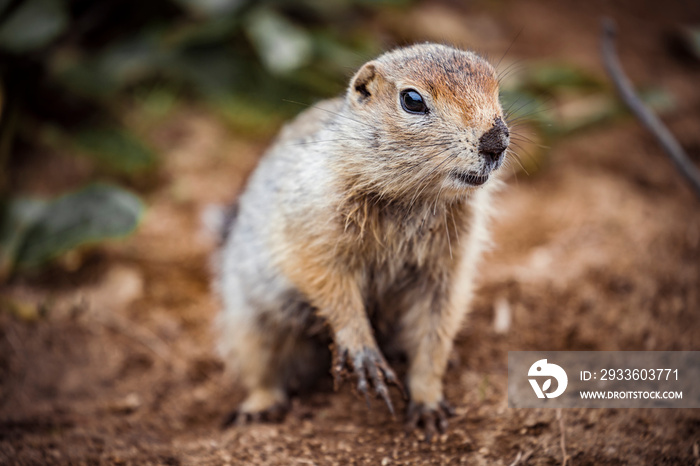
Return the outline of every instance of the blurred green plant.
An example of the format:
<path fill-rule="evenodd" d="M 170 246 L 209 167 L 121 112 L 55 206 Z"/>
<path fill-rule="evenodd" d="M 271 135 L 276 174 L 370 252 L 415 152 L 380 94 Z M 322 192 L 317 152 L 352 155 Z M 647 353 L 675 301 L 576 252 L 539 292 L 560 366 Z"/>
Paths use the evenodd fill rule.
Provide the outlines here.
<path fill-rule="evenodd" d="M 685 27 L 679 28 L 676 32 L 676 36 L 680 41 L 680 45 L 689 53 L 693 56 L 695 60 L 700 60 L 700 27 L 696 25 L 693 27 Z"/>
<path fill-rule="evenodd" d="M 382 8 L 408 5 L 412 0 L 302 0 L 294 2 L 279 0 L 61 0 L 0 0 L 0 199 L 5 199 L 0 222 L 22 242 L 23 247 L 3 246 L 2 270 L 26 263 L 40 263 L 56 254 L 36 254 L 37 260 L 27 259 L 34 236 L 21 233 L 37 222 L 33 215 L 46 215 L 46 205 L 28 200 L 8 200 L 13 187 L 9 171 L 13 145 L 41 144 L 87 157 L 103 176 L 126 182 L 158 168 L 158 155 L 142 140 L 143 129 L 133 122 L 126 124 L 125 111 L 135 107 L 150 120 L 166 117 L 184 99 L 203 105 L 249 137 L 268 136 L 286 119 L 302 110 L 305 104 L 342 92 L 350 72 L 381 50 L 371 30 L 372 13 Z M 557 138 L 625 114 L 603 79 L 567 64 L 534 64 L 517 79 L 505 80 L 501 97 L 516 127 L 514 143 L 526 145 L 534 165 L 525 169 L 532 173 L 546 153 L 542 148 Z M 68 198 L 76 212 L 88 208 L 81 198 Z M 657 91 L 651 95 L 658 102 L 669 103 L 668 95 Z M 111 202 L 108 195 L 100 202 Z M 49 250 L 64 251 L 66 246 Z"/>
<path fill-rule="evenodd" d="M 119 187 L 100 184 L 94 184 L 80 190 L 51 200 L 31 198 L 15 198 L 5 202 L 0 208 L 0 282 L 11 275 L 14 270 L 19 269 L 35 268 L 68 251 L 83 245 L 126 236 L 135 230 L 142 216 L 144 209 L 143 203 L 133 194 Z"/>
<path fill-rule="evenodd" d="M 19 268 L 38 265 L 75 246 L 131 232 L 142 208 L 138 199 L 115 188 L 94 187 L 51 201 L 10 197 L 14 187 L 9 173 L 14 146 L 43 145 L 88 158 L 104 177 L 123 181 L 158 168 L 158 156 L 141 137 L 143 130 L 124 119 L 125 110 L 135 106 L 150 118 L 161 118 L 177 107 L 178 100 L 187 99 L 200 103 L 249 136 L 269 135 L 287 118 L 304 108 L 295 102 L 308 103 L 341 91 L 348 73 L 380 49 L 365 28 L 372 11 L 385 5 L 404 4 L 408 1 L 318 0 L 287 1 L 275 0 L 147 0 L 0 0 L 0 187 L 2 235 L 0 239 L 0 278 Z"/>
<path fill-rule="evenodd" d="M 521 157 L 520 162 L 527 173 L 535 173 L 548 157 L 548 146 L 561 138 L 598 125 L 606 124 L 623 117 L 630 117 L 629 111 L 617 98 L 616 94 L 604 76 L 595 74 L 567 63 L 543 62 L 530 64 L 527 70 L 507 80 L 502 86 L 501 99 L 504 108 L 509 116 L 514 135 L 512 139 L 516 152 L 528 157 Z M 671 110 L 675 105 L 673 98 L 667 91 L 658 88 L 644 89 L 640 94 L 644 101 L 657 111 Z"/>
<path fill-rule="evenodd" d="M 238 128 L 260 134 L 269 134 L 282 120 L 299 111 L 299 106 L 288 101 L 310 102 L 341 91 L 347 74 L 379 50 L 375 40 L 365 29 L 368 13 L 384 5 L 409 2 L 346 0 L 327 2 L 312 0 L 289 2 L 274 0 L 152 0 L 148 2 L 107 0 L 96 2 L 85 0 L 0 0 L 0 73 L 8 94 L 15 96 L 9 104 L 9 112 L 19 111 L 23 120 L 19 127 L 26 128 L 28 120 L 36 124 L 51 124 L 60 131 L 88 133 L 94 127 L 119 126 L 119 110 L 141 89 L 155 86 L 180 96 L 203 101 Z M 123 128 L 121 139 L 137 143 L 138 137 Z M 114 139 L 114 134 L 98 133 L 91 140 L 104 136 Z M 19 137 L 30 139 L 20 129 Z M 247 113 L 254 116 L 247 122 Z"/>

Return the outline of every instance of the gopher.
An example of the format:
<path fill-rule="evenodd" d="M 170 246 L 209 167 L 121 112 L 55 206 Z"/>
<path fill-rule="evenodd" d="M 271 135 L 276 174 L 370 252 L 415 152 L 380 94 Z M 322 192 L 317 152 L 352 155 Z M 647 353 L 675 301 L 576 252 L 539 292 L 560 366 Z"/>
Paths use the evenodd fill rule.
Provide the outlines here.
<path fill-rule="evenodd" d="M 279 419 L 286 411 L 291 388 L 330 368 L 336 383 L 353 377 L 358 391 L 368 397 L 371 390 L 394 412 L 388 386 L 403 386 L 382 352 L 399 349 L 407 358 L 406 388 L 409 427 L 423 427 L 428 438 L 446 428 L 451 409 L 443 396 L 443 379 L 453 341 L 468 310 L 480 255 L 488 238 L 487 227 L 497 169 L 503 165 L 509 143 L 509 130 L 499 98 L 498 78 L 492 65 L 476 54 L 443 45 L 426 43 L 393 50 L 363 65 L 352 78 L 344 97 L 327 100 L 305 111 L 283 129 L 252 174 L 227 225 L 219 269 L 219 288 L 224 307 L 219 320 L 219 348 L 226 365 L 237 375 L 249 394 L 229 420 L 240 422 L 259 419 Z"/>

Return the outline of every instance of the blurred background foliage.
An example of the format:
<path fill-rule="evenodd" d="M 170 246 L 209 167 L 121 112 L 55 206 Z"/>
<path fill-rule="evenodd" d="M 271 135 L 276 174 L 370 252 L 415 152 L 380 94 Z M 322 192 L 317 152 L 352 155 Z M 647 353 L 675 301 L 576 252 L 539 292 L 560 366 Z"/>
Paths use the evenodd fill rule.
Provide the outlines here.
<path fill-rule="evenodd" d="M 281 120 L 298 111 L 299 105 L 288 101 L 290 97 L 300 102 L 308 102 L 341 91 L 347 71 L 378 50 L 376 43 L 358 24 L 368 10 L 382 3 L 401 3 L 396 1 L 378 2 L 346 1 L 329 3 L 313 0 L 296 2 L 225 0 L 150 0 L 146 2 L 104 0 L 99 2 L 80 0 L 0 0 L 0 52 L 5 114 L 7 119 L 17 116 L 23 121 L 15 127 L 16 138 L 34 142 L 38 136 L 50 143 L 68 135 L 75 146 L 113 169 L 130 173 L 151 169 L 157 157 L 137 137 L 118 125 L 120 107 L 134 100 L 156 112 L 165 112 L 180 99 L 197 99 L 208 103 L 232 124 L 254 134 L 268 134 Z"/>
<path fill-rule="evenodd" d="M 143 128 L 127 123 L 124 109 L 137 107 L 142 113 L 156 119 L 167 115 L 183 102 L 195 102 L 227 122 L 232 129 L 252 138 L 269 138 L 282 122 L 318 100 L 342 92 L 349 76 L 357 67 L 393 44 L 422 39 L 405 32 L 398 38 L 377 27 L 375 16 L 414 5 L 411 0 L 304 0 L 291 2 L 279 0 L 0 0 L 0 241 L 0 279 L 9 276 L 17 266 L 37 266 L 76 246 L 133 232 L 142 214 L 143 203 L 118 185 L 134 186 L 133 179 L 147 180 L 158 168 L 158 154 L 146 141 Z M 532 174 L 545 159 L 547 145 L 560 136 L 616 117 L 624 113 L 604 80 L 564 63 L 543 63 L 524 67 L 524 72 L 512 74 L 509 68 L 501 70 L 505 77 L 502 94 L 504 105 L 522 138 L 514 140 L 524 170 Z M 52 201 L 19 197 L 12 182 L 12 157 L 31 146 L 54 147 L 88 159 L 100 169 L 100 179 L 112 183 L 92 186 Z M 670 105 L 669 97 L 658 91 L 648 94 L 659 105 Z"/>
<path fill-rule="evenodd" d="M 144 205 L 119 186 L 158 170 L 158 156 L 138 128 L 125 123 L 124 108 L 138 106 L 144 113 L 155 117 L 164 116 L 182 101 L 197 101 L 249 137 L 267 137 L 285 120 L 313 101 L 342 91 L 348 73 L 380 49 L 375 38 L 362 27 L 375 9 L 397 7 L 407 2 L 399 0 L 373 1 L 352 0 L 331 2 L 308 0 L 294 2 L 229 0 L 101 0 L 0 0 L 0 197 L 0 279 L 9 276 L 15 268 L 37 266 L 71 248 L 134 231 Z M 66 149 L 100 167 L 101 177 L 114 183 L 89 188 L 52 200 L 26 198 L 13 193 L 11 157 L 25 147 L 38 145 Z"/>

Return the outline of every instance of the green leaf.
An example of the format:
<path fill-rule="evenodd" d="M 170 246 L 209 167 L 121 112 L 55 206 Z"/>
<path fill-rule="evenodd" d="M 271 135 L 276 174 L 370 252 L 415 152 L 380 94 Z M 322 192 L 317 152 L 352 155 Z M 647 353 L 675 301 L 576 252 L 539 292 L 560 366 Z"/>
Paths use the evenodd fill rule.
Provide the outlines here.
<path fill-rule="evenodd" d="M 193 87 L 200 95 L 211 96 L 216 96 L 227 92 L 244 78 L 250 71 L 246 69 L 238 56 L 230 51 L 225 47 L 220 45 L 212 47 L 192 48 L 185 48 L 174 53 L 163 72 L 165 76 L 176 82 L 183 82 Z"/>
<path fill-rule="evenodd" d="M 0 282 L 9 275 L 13 267 L 20 248 L 23 244 L 23 240 L 28 230 L 37 220 L 45 212 L 48 202 L 36 199 L 14 199 L 4 203 L 0 209 Z"/>
<path fill-rule="evenodd" d="M 26 0 L 0 27 L 0 48 L 19 53 L 38 49 L 47 45 L 63 32 L 68 27 L 68 17 L 63 2 L 56 0 Z"/>
<path fill-rule="evenodd" d="M 283 16 L 268 8 L 260 8 L 249 15 L 246 30 L 265 66 L 272 74 L 283 74 L 295 70 L 308 63 L 312 58 L 313 44 L 311 36 L 303 29 L 293 23 Z"/>
<path fill-rule="evenodd" d="M 406 7 L 414 3 L 414 0 L 355 0 L 355 3 L 372 7 L 383 6 Z"/>
<path fill-rule="evenodd" d="M 83 130 L 76 135 L 75 141 L 80 148 L 110 168 L 128 174 L 132 174 L 142 172 L 152 168 L 156 161 L 156 157 L 154 153 L 132 134 L 123 130 L 114 128 L 92 128 Z"/>
<path fill-rule="evenodd" d="M 130 85 L 154 76 L 162 69 L 163 65 L 168 59 L 168 51 L 160 48 L 158 35 L 151 31 L 147 31 L 142 34 L 108 45 L 90 57 L 65 64 L 57 70 L 57 78 L 72 91 L 80 95 L 95 97 L 110 98 L 115 93 Z"/>
<path fill-rule="evenodd" d="M 259 100 L 249 98 L 244 95 L 239 94 L 237 95 L 223 95 L 216 99 L 210 99 L 209 102 L 213 110 L 217 113 L 229 124 L 238 131 L 243 132 L 249 137 L 271 137 L 283 122 L 282 114 L 279 103 L 276 108 Z"/>
<path fill-rule="evenodd" d="M 3 13 L 6 8 L 11 4 L 12 0 L 0 0 L 0 14 Z"/>
<path fill-rule="evenodd" d="M 654 110 L 661 113 L 668 112 L 677 108 L 678 104 L 672 93 L 663 88 L 653 87 L 652 88 L 640 89 L 639 92 L 642 101 Z"/>
<path fill-rule="evenodd" d="M 511 120 L 514 119 L 529 121 L 537 125 L 544 127 L 553 123 L 550 109 L 547 103 L 535 94 L 521 88 L 506 88 L 501 90 L 500 97 L 501 104 Z"/>
<path fill-rule="evenodd" d="M 188 10 L 195 14 L 211 18 L 215 18 L 224 15 L 228 15 L 237 11 L 245 2 L 242 0 L 174 0 Z"/>
<path fill-rule="evenodd" d="M 602 80 L 594 76 L 590 73 L 567 63 L 546 63 L 533 66 L 525 77 L 525 85 L 538 91 L 549 92 L 561 89 L 588 90 L 601 90 L 604 86 Z"/>
<path fill-rule="evenodd" d="M 681 39 L 684 43 L 689 51 L 693 54 L 695 58 L 700 60 L 700 27 L 689 27 L 681 29 Z"/>
<path fill-rule="evenodd" d="M 16 264 L 20 267 L 31 267 L 39 265 L 61 254 L 81 245 L 125 236 L 133 232 L 141 219 L 144 209 L 142 202 L 134 195 L 118 187 L 100 184 L 95 184 L 76 192 L 65 195 L 49 203 L 42 213 L 26 231 L 16 257 Z"/>

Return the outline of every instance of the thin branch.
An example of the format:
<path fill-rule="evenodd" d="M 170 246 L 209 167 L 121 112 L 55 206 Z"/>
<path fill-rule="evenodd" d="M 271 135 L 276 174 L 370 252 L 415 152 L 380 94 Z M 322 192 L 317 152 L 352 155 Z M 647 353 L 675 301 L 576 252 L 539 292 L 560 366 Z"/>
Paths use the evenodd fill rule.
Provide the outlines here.
<path fill-rule="evenodd" d="M 533 454 L 535 450 L 531 450 L 525 453 L 524 454 L 522 450 L 520 450 L 518 454 L 514 460 L 509 466 L 516 466 L 521 464 L 525 464 Z"/>
<path fill-rule="evenodd" d="M 559 447 L 561 450 L 561 454 L 562 458 L 561 462 L 561 466 L 566 466 L 569 462 L 570 457 L 566 452 L 566 435 L 564 432 L 564 416 L 561 411 L 561 408 L 557 408 L 557 419 L 559 422 Z"/>
<path fill-rule="evenodd" d="M 556 416 L 558 420 L 560 432 L 560 447 L 562 454 L 562 466 L 566 466 L 569 462 L 570 458 L 571 457 L 567 454 L 566 449 L 565 428 L 563 416 L 561 407 L 556 410 Z"/>
<path fill-rule="evenodd" d="M 602 22 L 602 55 L 606 69 L 622 99 L 631 111 L 656 138 L 662 147 L 671 158 L 677 168 L 690 184 L 699 198 L 700 196 L 700 172 L 687 155 L 679 143 L 658 117 L 642 102 L 635 92 L 631 83 L 623 71 L 617 55 L 615 46 L 616 28 L 615 23 L 609 18 L 604 18 Z"/>
<path fill-rule="evenodd" d="M 519 464 L 521 464 L 523 454 L 522 450 L 520 450 L 517 456 L 509 466 L 516 466 Z"/>

